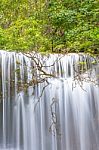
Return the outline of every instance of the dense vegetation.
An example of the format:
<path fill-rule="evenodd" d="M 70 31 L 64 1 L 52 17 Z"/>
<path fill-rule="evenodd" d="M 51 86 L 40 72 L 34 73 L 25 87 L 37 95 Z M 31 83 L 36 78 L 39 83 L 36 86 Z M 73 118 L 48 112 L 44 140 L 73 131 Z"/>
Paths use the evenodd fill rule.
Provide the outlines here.
<path fill-rule="evenodd" d="M 99 53 L 99 21 L 98 23 L 99 15 L 99 6 L 98 8 L 99 1 L 97 0 L 45 0 L 47 1 L 41 0 L 6 0 L 0 0 L 0 49 L 16 50 L 27 51 L 37 50 L 42 51 L 54 51 L 59 52 L 63 51 L 76 52 L 82 51 L 94 53 Z"/>

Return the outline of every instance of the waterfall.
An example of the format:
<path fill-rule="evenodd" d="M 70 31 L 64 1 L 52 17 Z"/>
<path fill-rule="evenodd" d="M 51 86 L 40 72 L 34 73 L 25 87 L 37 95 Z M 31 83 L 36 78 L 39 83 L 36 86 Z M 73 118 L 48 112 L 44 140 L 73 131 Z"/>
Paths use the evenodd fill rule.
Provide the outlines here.
<path fill-rule="evenodd" d="M 93 64 L 94 59 L 86 55 L 70 54 L 64 56 L 56 54 L 47 56 L 42 56 L 38 54 L 36 58 L 37 62 L 35 66 L 35 60 L 30 57 L 26 56 L 21 53 L 10 52 L 0 51 L 0 150 L 99 150 L 99 85 L 99 66 L 98 62 Z M 39 80 L 44 81 L 34 86 L 31 83 L 34 76 Z M 48 72 L 48 77 L 42 75 L 43 71 Z M 38 69 L 36 65 L 40 65 L 43 70 Z M 46 78 L 46 80 L 43 79 Z"/>

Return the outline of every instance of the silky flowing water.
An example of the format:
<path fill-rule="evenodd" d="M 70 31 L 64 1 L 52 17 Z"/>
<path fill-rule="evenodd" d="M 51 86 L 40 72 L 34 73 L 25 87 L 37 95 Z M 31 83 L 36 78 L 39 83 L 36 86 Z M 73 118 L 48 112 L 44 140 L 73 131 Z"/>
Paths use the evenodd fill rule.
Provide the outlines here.
<path fill-rule="evenodd" d="M 0 51 L 0 150 L 99 150 L 99 85 L 98 87 L 99 79 L 98 81 L 99 73 L 99 65 L 93 64 L 93 59 L 87 56 L 80 55 L 76 54 L 72 54 L 63 56 L 56 62 L 57 55 L 51 55 L 45 59 L 38 56 L 39 60 L 43 63 L 45 69 L 50 73 L 55 75 L 56 77 L 47 79 L 49 84 L 46 86 L 47 82 L 43 82 L 35 86 L 35 90 L 32 85 L 25 90 L 21 89 L 21 85 L 25 86 L 24 81 L 28 83 L 32 80 L 33 76 L 33 70 L 31 70 L 33 63 L 32 59 L 20 53 Z M 77 67 L 78 61 L 86 61 L 86 64 L 83 66 Z M 79 75 L 83 77 L 79 79 Z M 77 76 L 77 72 L 80 74 Z"/>

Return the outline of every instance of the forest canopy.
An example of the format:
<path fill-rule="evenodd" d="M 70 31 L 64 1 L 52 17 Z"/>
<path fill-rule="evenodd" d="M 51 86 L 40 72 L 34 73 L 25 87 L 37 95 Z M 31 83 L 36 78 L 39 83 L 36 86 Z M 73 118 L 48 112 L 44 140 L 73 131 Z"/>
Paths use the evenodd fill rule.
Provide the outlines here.
<path fill-rule="evenodd" d="M 51 52 L 60 52 L 64 51 L 73 52 L 82 52 L 95 53 L 99 53 L 99 6 L 98 8 L 99 1 L 97 0 L 42 0 L 0 0 L 0 49 L 8 50 L 25 51 L 30 51 Z"/>

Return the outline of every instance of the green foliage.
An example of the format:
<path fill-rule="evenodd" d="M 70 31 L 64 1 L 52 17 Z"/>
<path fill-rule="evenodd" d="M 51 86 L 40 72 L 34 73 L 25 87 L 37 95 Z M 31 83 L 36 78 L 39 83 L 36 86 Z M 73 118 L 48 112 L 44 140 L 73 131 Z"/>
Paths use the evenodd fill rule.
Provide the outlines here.
<path fill-rule="evenodd" d="M 59 0 L 48 0 L 46 1 L 42 0 L 38 1 L 28 0 L 30 1 L 25 0 L 17 1 L 19 0 L 12 1 L 14 0 L 8 1 L 10 0 L 0 0 L 0 49 L 5 49 L 21 51 L 29 51 L 38 50 L 42 52 L 49 51 L 57 51 L 57 49 L 68 49 L 70 53 L 71 52 L 79 52 L 95 53 L 99 53 L 99 24 L 98 20 L 99 16 L 99 6 L 98 8 L 99 1 L 97 0 L 63 0 L 65 1 Z"/>
<path fill-rule="evenodd" d="M 98 20 L 99 16 L 98 1 L 96 0 L 85 0 L 81 1 L 75 0 L 76 1 L 70 0 L 65 0 L 64 2 L 60 1 L 51 2 L 49 10 L 50 14 L 50 19 L 52 23 L 52 28 L 54 25 L 54 31 L 55 31 L 53 35 L 54 37 L 54 41 L 56 44 L 57 46 L 57 43 L 64 44 L 64 46 L 70 49 L 70 52 L 74 51 L 77 52 L 81 51 L 88 52 L 95 52 L 99 53 L 99 44 L 98 46 L 99 40 L 99 25 Z"/>
<path fill-rule="evenodd" d="M 49 46 L 51 44 L 48 44 L 49 42 L 48 38 L 43 34 L 43 30 L 44 20 L 43 21 L 40 15 L 39 15 L 42 10 L 40 7 L 39 9 L 40 5 L 43 9 L 43 6 L 37 2 L 33 2 L 32 0 L 28 1 L 24 0 L 20 1 L 14 0 L 16 1 L 2 0 L 1 1 L 0 6 L 1 4 L 0 17 L 0 49 L 5 49 L 21 51 L 29 51 L 38 50 L 45 51 L 45 49 L 50 49 Z M 42 3 L 43 5 L 43 2 Z"/>

